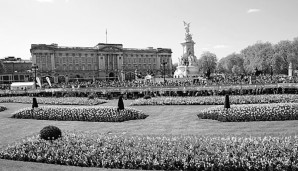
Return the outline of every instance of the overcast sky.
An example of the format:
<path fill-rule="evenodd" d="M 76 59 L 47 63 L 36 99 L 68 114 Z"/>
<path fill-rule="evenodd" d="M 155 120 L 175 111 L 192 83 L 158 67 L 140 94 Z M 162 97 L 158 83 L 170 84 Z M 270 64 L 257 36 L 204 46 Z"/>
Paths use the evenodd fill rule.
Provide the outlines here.
<path fill-rule="evenodd" d="M 281 40 L 293 40 L 294 37 L 298 37 L 298 0 L 0 0 L 0 59 L 9 56 L 20 57 L 24 59 L 30 59 L 30 44 L 47 44 L 56 43 L 60 46 L 71 46 L 94 47 L 98 42 L 105 43 L 106 39 L 106 28 L 108 33 L 108 43 L 123 44 L 123 48 L 141 48 L 154 47 L 171 48 L 173 52 L 173 61 L 177 62 L 182 53 L 182 47 L 180 43 L 184 42 L 185 31 L 183 21 L 190 22 L 190 31 L 195 42 L 195 55 L 199 58 L 203 51 L 209 51 L 216 54 L 219 59 L 242 49 L 259 41 L 275 43 Z"/>

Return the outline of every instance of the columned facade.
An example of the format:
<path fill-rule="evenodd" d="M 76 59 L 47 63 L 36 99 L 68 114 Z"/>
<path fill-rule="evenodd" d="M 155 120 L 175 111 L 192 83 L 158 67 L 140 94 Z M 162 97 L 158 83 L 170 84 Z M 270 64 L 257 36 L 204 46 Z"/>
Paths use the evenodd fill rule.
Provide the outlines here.
<path fill-rule="evenodd" d="M 162 69 L 161 62 L 165 61 L 167 62 L 166 69 L 166 75 L 170 75 L 172 72 L 172 68 L 171 49 L 160 48 L 154 49 L 153 48 L 139 49 L 123 48 L 123 44 L 110 44 L 100 43 L 93 47 L 64 47 L 53 44 L 48 45 L 44 44 L 32 44 L 30 50 L 32 57 L 32 64 L 36 64 L 38 68 L 37 76 L 43 80 L 46 77 L 50 77 L 51 81 L 56 82 L 64 82 L 80 80 L 104 80 L 108 79 L 113 80 L 128 80 L 135 79 L 135 74 L 142 76 L 146 75 L 147 73 L 154 74 L 157 76 L 163 72 Z"/>

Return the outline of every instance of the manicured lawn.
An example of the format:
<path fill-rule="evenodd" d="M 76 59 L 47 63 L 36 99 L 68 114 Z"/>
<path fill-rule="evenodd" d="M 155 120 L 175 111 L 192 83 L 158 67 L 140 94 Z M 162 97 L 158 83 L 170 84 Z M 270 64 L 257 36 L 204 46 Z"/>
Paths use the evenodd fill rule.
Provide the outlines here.
<path fill-rule="evenodd" d="M 163 106 L 132 106 L 133 108 L 142 110 L 144 113 L 149 115 L 149 117 L 143 120 L 135 120 L 118 123 L 96 122 L 61 121 L 34 120 L 28 119 L 14 119 L 10 118 L 13 111 L 26 107 L 30 107 L 32 104 L 6 103 L 0 103 L 9 109 L 0 113 L 0 148 L 15 141 L 39 132 L 44 127 L 48 125 L 54 125 L 65 130 L 76 130 L 103 133 L 106 134 L 138 134 L 142 135 L 151 134 L 156 134 L 160 135 L 164 134 L 183 135 L 189 134 L 202 135 L 263 135 L 294 134 L 298 132 L 298 121 L 245 122 L 231 122 L 225 123 L 212 120 L 205 120 L 197 118 L 197 112 L 210 106 L 191 105 Z M 0 160 L 0 170 L 76 170 L 72 167 L 35 163 L 30 163 L 4 160 Z M 101 105 L 117 106 L 117 99 Z M 125 106 L 127 106 L 132 102 L 129 100 L 124 100 Z M 86 170 L 98 170 L 98 168 L 83 168 Z M 75 168 L 78 170 L 82 170 L 82 168 Z M 99 169 L 103 171 L 108 169 Z"/>

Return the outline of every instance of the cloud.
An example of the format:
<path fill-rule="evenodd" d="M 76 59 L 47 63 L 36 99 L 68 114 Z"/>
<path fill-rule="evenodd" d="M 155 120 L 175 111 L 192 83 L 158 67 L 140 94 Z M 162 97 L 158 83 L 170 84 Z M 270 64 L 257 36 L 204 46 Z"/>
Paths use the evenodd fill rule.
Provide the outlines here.
<path fill-rule="evenodd" d="M 46 3 L 55 1 L 53 0 L 35 0 L 38 2 L 42 2 L 40 3 L 46 2 Z"/>
<path fill-rule="evenodd" d="M 200 49 L 203 51 L 208 51 L 210 49 L 206 47 L 204 47 Z"/>
<path fill-rule="evenodd" d="M 249 13 L 253 13 L 260 12 L 262 10 L 258 9 L 250 9 L 246 12 Z"/>
<path fill-rule="evenodd" d="M 212 47 L 215 49 L 219 49 L 228 48 L 228 46 L 226 45 L 216 45 Z"/>

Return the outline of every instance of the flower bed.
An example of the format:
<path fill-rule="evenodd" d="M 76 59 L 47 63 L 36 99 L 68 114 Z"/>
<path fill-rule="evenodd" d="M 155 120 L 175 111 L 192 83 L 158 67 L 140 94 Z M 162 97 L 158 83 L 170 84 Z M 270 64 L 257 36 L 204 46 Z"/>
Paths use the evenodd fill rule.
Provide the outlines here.
<path fill-rule="evenodd" d="M 224 103 L 225 97 L 223 96 L 200 96 L 198 97 L 160 97 L 148 99 L 137 99 L 130 104 L 131 106 L 146 105 L 223 105 Z M 271 103 L 291 103 L 298 102 L 298 95 L 296 94 L 277 94 L 275 95 L 256 95 L 230 96 L 230 103 L 233 104 L 250 104 Z"/>
<path fill-rule="evenodd" d="M 148 136 L 126 135 L 106 135 L 75 132 L 62 132 L 62 138 L 52 141 L 48 141 L 40 139 L 38 134 L 4 148 L 0 152 L 0 158 L 13 160 L 26 161 L 75 166 L 92 167 L 127 169 L 166 170 L 298 170 L 298 154 L 297 150 L 298 140 L 298 136 L 289 136 L 285 137 L 281 136 L 275 137 L 268 136 L 262 137 L 223 137 L 183 136 Z"/>
<path fill-rule="evenodd" d="M 63 97 L 59 98 L 51 97 L 37 97 L 37 102 L 40 104 L 46 104 L 65 105 L 95 105 L 99 104 L 106 103 L 106 101 L 100 99 L 94 98 L 96 99 L 91 99 L 80 97 Z M 16 96 L 12 97 L 0 97 L 0 103 L 32 103 L 32 98 L 34 97 L 21 96 L 17 97 Z"/>
<path fill-rule="evenodd" d="M 230 109 L 226 109 L 222 106 L 211 107 L 203 110 L 199 112 L 198 117 L 202 119 L 209 119 L 216 120 L 224 122 L 237 122 L 260 121 L 271 121 L 294 120 L 298 120 L 298 103 L 278 103 L 274 104 L 260 104 L 238 105 L 232 105 Z"/>
<path fill-rule="evenodd" d="M 0 106 L 0 112 L 6 110 L 8 109 L 4 106 Z"/>
<path fill-rule="evenodd" d="M 32 108 L 25 108 L 17 111 L 13 114 L 12 118 L 27 119 L 49 120 L 70 121 L 79 121 L 102 122 L 120 122 L 130 120 L 140 119 L 144 119 L 149 115 L 146 115 L 142 112 L 138 110 L 131 108 L 127 108 L 118 112 L 116 107 L 105 106 L 87 107 L 89 106 L 81 107 L 74 107 L 48 106 L 44 106 L 39 108 L 36 110 L 32 110 Z"/>

